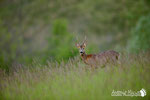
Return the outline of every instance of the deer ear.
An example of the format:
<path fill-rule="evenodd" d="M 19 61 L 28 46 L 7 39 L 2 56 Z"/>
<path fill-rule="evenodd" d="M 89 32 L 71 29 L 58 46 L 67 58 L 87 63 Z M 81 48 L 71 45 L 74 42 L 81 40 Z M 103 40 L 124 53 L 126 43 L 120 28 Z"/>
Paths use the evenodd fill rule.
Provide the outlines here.
<path fill-rule="evenodd" d="M 80 44 L 77 43 L 75 44 L 77 48 L 80 48 Z"/>
<path fill-rule="evenodd" d="M 84 41 L 83 46 L 86 47 L 86 43 Z"/>

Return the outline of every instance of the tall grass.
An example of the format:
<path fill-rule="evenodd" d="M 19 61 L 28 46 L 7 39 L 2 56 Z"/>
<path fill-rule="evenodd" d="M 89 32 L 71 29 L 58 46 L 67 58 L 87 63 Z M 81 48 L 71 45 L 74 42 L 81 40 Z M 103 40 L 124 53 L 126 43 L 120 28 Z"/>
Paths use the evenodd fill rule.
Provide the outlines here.
<path fill-rule="evenodd" d="M 120 60 L 120 64 L 113 66 L 115 65 L 109 65 L 104 68 L 92 69 L 91 69 L 86 65 L 81 62 L 79 58 L 76 58 L 69 60 L 67 64 L 63 62 L 60 64 L 52 62 L 48 62 L 48 66 L 42 66 L 36 63 L 29 67 L 19 68 L 16 69 L 18 70 L 12 71 L 9 74 L 5 73 L 2 69 L 0 72 L 0 90 L 1 88 L 0 95 L 2 100 L 106 100 L 108 99 L 113 100 L 120 99 L 124 100 L 128 99 L 139 100 L 143 99 L 148 100 L 150 97 L 150 62 L 150 54 L 143 53 L 138 55 L 128 54 L 122 54 L 122 56 Z M 111 96 L 111 94 L 113 90 L 118 91 L 123 91 L 127 90 L 138 91 L 142 89 L 142 88 L 146 89 L 147 95 L 144 97 L 129 97 L 123 96 L 117 97 Z"/>

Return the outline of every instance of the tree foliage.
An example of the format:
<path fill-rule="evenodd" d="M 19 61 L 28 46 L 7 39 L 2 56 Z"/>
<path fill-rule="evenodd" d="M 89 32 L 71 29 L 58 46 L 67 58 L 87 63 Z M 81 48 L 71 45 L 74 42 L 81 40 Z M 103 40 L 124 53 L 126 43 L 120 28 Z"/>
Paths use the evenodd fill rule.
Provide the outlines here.
<path fill-rule="evenodd" d="M 132 34 L 132 35 L 128 45 L 129 45 L 129 50 L 133 52 L 145 51 L 150 50 L 150 15 L 146 16 L 144 16 L 140 18 L 136 26 L 135 27 L 134 29 L 133 27 Z"/>

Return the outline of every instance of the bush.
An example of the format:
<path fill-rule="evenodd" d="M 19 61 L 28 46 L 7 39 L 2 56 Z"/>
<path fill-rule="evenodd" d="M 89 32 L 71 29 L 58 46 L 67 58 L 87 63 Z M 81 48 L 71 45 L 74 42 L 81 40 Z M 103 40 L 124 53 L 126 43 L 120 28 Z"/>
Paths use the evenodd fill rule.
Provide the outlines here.
<path fill-rule="evenodd" d="M 129 50 L 129 51 L 134 52 L 144 51 L 148 51 L 150 48 L 150 15 L 143 17 L 140 18 L 135 28 L 133 28 L 132 33 L 131 39 L 130 40 L 128 44 Z"/>
<path fill-rule="evenodd" d="M 67 21 L 64 19 L 57 19 L 59 20 L 55 20 L 53 24 L 52 34 L 51 35 L 48 39 L 48 48 L 46 52 L 47 52 L 47 56 L 49 57 L 49 56 L 53 58 L 58 61 L 64 59 L 62 60 L 66 60 L 70 58 L 68 57 L 72 57 L 76 55 L 77 54 L 77 50 L 73 47 L 74 45 L 74 41 L 73 43 L 74 37 L 74 35 L 68 32 L 67 27 Z"/>
<path fill-rule="evenodd" d="M 22 37 L 17 33 L 13 33 L 9 32 L 8 28 L 4 26 L 4 24 L 2 20 L 0 18 L 0 31 L 1 29 L 0 38 L 0 68 L 2 68 L 8 70 L 8 68 L 12 63 L 16 61 L 18 56 L 20 52 L 19 48 L 20 49 L 22 45 Z"/>

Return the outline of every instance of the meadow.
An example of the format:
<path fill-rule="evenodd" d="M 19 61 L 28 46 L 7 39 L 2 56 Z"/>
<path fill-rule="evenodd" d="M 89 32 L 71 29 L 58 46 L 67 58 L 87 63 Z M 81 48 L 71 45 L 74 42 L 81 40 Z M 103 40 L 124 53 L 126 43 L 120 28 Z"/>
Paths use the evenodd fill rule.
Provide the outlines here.
<path fill-rule="evenodd" d="M 74 57 L 76 58 L 71 59 L 66 63 L 62 61 L 61 63 L 49 61 L 47 61 L 47 65 L 44 66 L 37 63 L 39 59 L 34 60 L 33 64 L 29 66 L 25 66 L 21 65 L 14 68 L 8 73 L 0 69 L 0 90 L 1 88 L 0 94 L 1 100 L 114 100 L 118 99 L 123 100 L 142 100 L 140 99 L 148 100 L 150 97 L 150 77 L 149 79 L 150 73 L 150 53 L 131 54 L 127 53 L 122 53 L 120 60 L 119 59 L 120 63 L 116 65 L 110 64 L 103 68 L 93 69 L 86 65 L 81 61 L 79 57 Z M 116 91 L 124 91 L 128 90 L 135 91 L 139 91 L 143 88 L 146 90 L 147 94 L 145 97 L 127 96 L 111 96 L 113 90 Z"/>
<path fill-rule="evenodd" d="M 124 100 L 128 99 L 135 100 L 150 100 L 150 0 L 0 0 L 0 100 L 114 100 L 119 99 Z M 91 68 L 82 61 L 77 47 L 74 45 L 78 43 L 83 43 L 85 37 L 87 37 L 87 46 L 85 49 L 86 54 L 93 54 L 109 50 L 113 50 L 121 54 L 118 64 L 109 63 L 103 68 L 100 66 L 96 69 Z M 138 94 L 141 89 L 146 89 L 146 96 L 142 97 L 132 96 L 136 93 Z M 114 94 L 126 92 L 129 91 L 131 96 L 111 96 Z"/>

